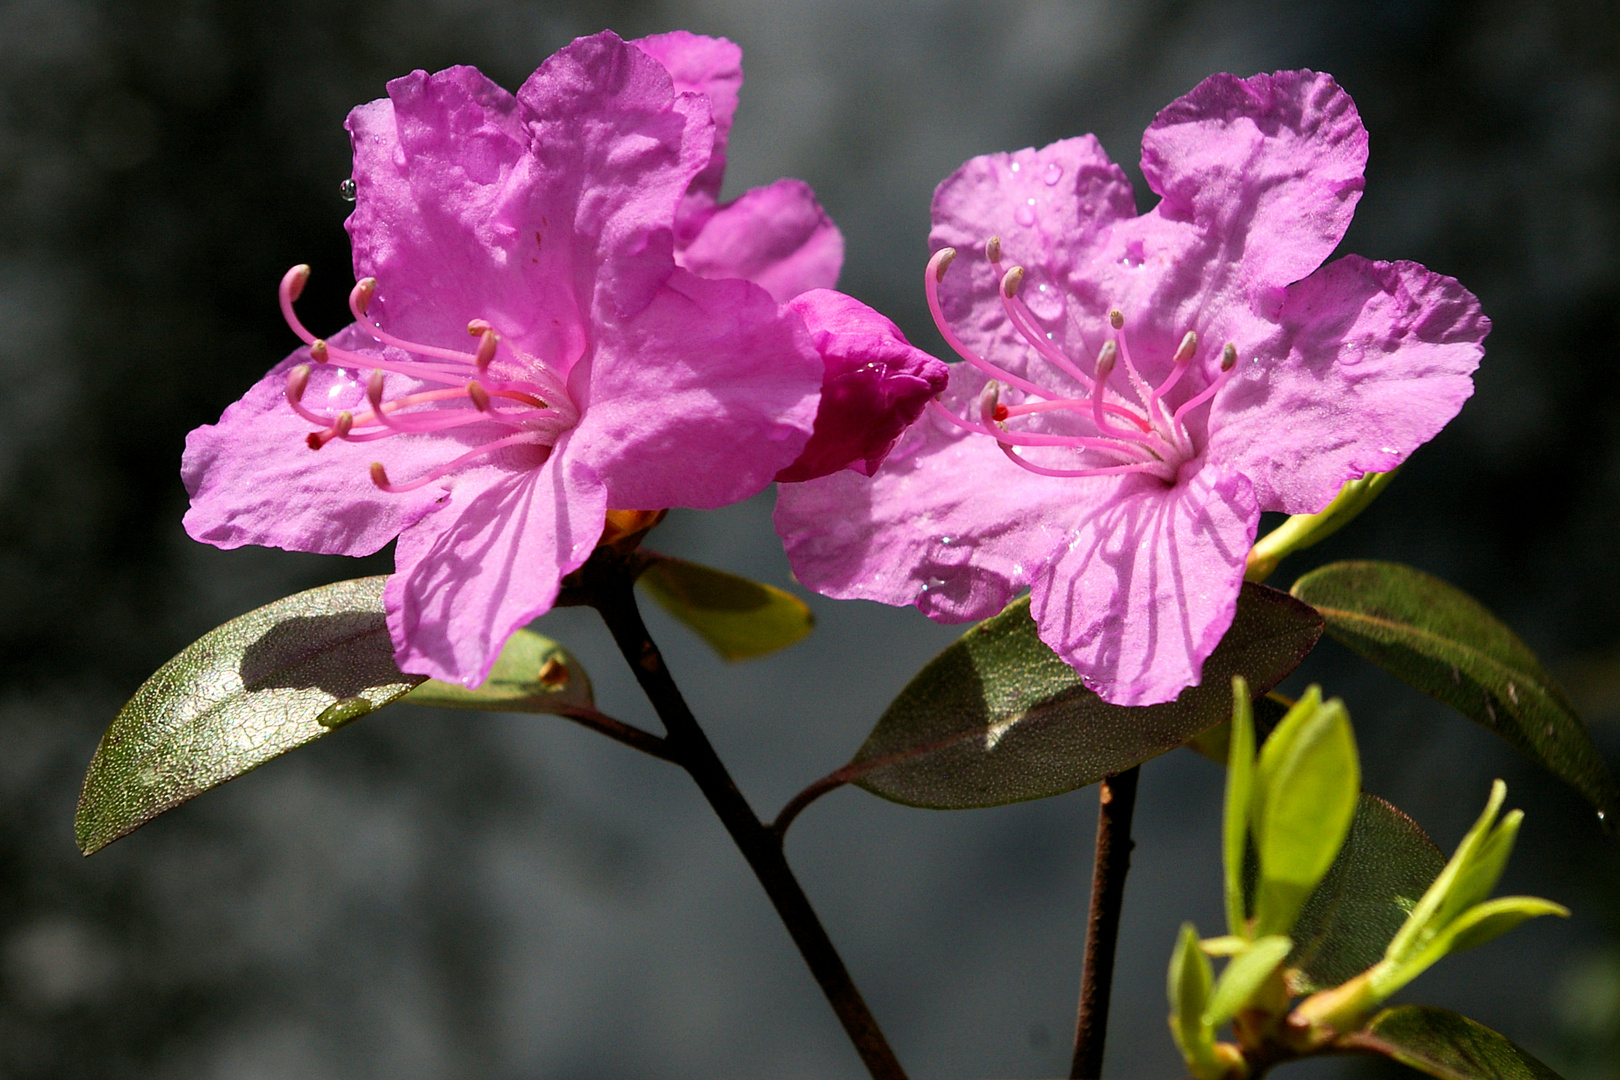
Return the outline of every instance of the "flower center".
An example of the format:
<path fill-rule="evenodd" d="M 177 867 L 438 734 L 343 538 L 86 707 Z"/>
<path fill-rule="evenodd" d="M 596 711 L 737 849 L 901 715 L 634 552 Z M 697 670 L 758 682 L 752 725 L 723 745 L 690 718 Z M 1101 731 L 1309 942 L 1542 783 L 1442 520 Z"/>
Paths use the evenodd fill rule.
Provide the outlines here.
<path fill-rule="evenodd" d="M 545 454 L 579 418 L 579 411 L 569 397 L 563 377 L 545 364 L 506 345 L 488 321 L 474 318 L 466 329 L 478 342 L 472 353 L 413 343 L 384 331 L 366 316 L 378 283 L 372 278 L 362 279 L 350 293 L 350 307 L 359 327 L 386 347 L 405 353 L 405 357 L 368 355 L 336 347 L 307 331 L 292 309 L 309 277 L 310 267 L 299 264 L 284 274 L 279 291 L 281 308 L 288 325 L 309 346 L 314 362 L 370 371 L 366 383 L 369 410 L 322 414 L 302 403 L 313 369 L 308 363 L 293 367 L 287 374 L 286 399 L 294 411 L 317 428 L 306 437 L 310 449 L 318 450 L 333 439 L 367 443 L 398 435 L 451 432 L 479 445 L 420 476 L 403 483 L 391 482 L 381 462 L 370 464 L 371 479 L 382 490 L 394 493 L 417 489 L 484 455 L 511 446 L 541 447 Z M 387 372 L 399 374 L 429 386 L 384 401 Z M 489 370 L 503 347 L 509 355 L 499 369 L 520 372 L 522 377 L 500 378 Z"/>
<path fill-rule="evenodd" d="M 998 293 L 1009 322 L 1040 358 L 1080 385 L 1081 394 L 1051 389 L 1037 381 L 1016 374 L 977 355 L 947 326 L 937 289 L 957 251 L 943 247 L 930 259 L 924 281 L 930 312 L 944 339 L 965 361 L 991 377 L 978 398 L 978 417 L 960 418 L 935 399 L 928 406 L 957 427 L 995 439 L 1008 458 L 1026 470 L 1048 477 L 1075 478 L 1144 473 L 1174 484 L 1181 465 L 1198 453 L 1185 422 L 1188 413 L 1211 400 L 1233 375 L 1237 358 L 1236 346 L 1228 342 L 1220 353 L 1220 374 L 1203 389 L 1172 409 L 1164 397 L 1176 386 L 1198 352 L 1197 332 L 1187 331 L 1172 357 L 1170 371 L 1157 386 L 1150 386 L 1135 366 L 1126 340 L 1123 315 L 1117 308 L 1108 312 L 1112 335 L 1099 350 L 1091 374 L 1084 371 L 1041 331 L 1033 313 L 1018 295 L 1026 272 L 1021 265 L 1003 269 L 1000 240 L 994 236 L 985 244 L 986 257 L 1001 277 Z M 1109 381 L 1118 369 L 1123 370 L 1129 394 L 1115 390 Z M 1018 393 L 1012 405 L 1000 400 L 1004 387 Z M 1025 453 L 1035 448 L 1046 464 L 1029 460 Z"/>

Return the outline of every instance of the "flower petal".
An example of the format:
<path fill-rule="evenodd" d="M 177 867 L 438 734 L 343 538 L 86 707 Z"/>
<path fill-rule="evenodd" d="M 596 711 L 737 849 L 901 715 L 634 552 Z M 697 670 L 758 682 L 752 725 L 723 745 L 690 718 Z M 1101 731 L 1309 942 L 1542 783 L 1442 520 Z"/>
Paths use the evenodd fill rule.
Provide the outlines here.
<path fill-rule="evenodd" d="M 673 506 L 716 507 L 757 494 L 802 451 L 813 426 L 824 368 L 798 315 L 780 308 L 762 289 L 741 280 L 709 281 L 678 270 L 637 317 L 600 327 L 601 340 L 589 363 L 576 369 L 570 389 L 585 412 L 573 436 L 573 452 L 607 484 L 609 504 L 617 509 L 660 509 Z"/>
<path fill-rule="evenodd" d="M 1353 102 L 1330 76 L 1308 71 L 1283 71 L 1244 79 L 1228 74 L 1213 75 L 1160 112 L 1143 136 L 1142 168 L 1150 188 L 1164 198 L 1150 214 L 1164 221 L 1186 222 L 1219 245 L 1221 261 L 1241 265 L 1241 276 L 1250 287 L 1283 287 L 1320 267 L 1344 235 L 1362 191 L 1369 138 Z"/>
<path fill-rule="evenodd" d="M 928 400 L 946 388 L 948 373 L 945 364 L 911 345 L 890 320 L 850 296 L 821 288 L 800 295 L 785 305 L 803 318 L 825 367 L 813 435 L 798 458 L 775 477 L 780 482 L 803 481 L 848 468 L 871 477 L 905 429 L 919 417 Z"/>
<path fill-rule="evenodd" d="M 926 414 L 907 433 L 870 481 L 847 469 L 804 483 L 784 484 L 779 488 L 775 522 L 796 577 L 807 587 L 834 598 L 872 600 L 895 605 L 914 604 L 930 618 L 947 623 L 985 618 L 999 611 L 1036 577 L 1086 513 L 1087 501 L 1102 498 L 1119 483 L 1108 479 L 1069 481 L 1037 476 L 1008 461 L 992 439 L 946 432 L 940 419 Z"/>
<path fill-rule="evenodd" d="M 676 257 L 682 266 L 705 278 L 742 278 L 763 287 L 780 303 L 810 289 L 831 288 L 836 284 L 844 254 L 843 235 L 821 207 L 808 183 L 784 178 L 764 187 L 754 188 L 715 212 Z"/>
<path fill-rule="evenodd" d="M 388 494 L 378 490 L 370 478 L 369 465 L 379 457 L 377 444 L 333 440 L 317 451 L 306 445 L 314 426 L 291 410 L 285 398 L 288 370 L 299 363 L 312 365 L 303 403 L 321 413 L 366 410 L 364 386 L 357 373 L 329 365 L 313 365 L 307 349 L 300 349 L 274 368 L 241 399 L 227 408 L 217 424 L 200 427 L 188 434 L 181 473 L 192 502 L 183 523 L 192 538 L 226 549 L 252 544 L 330 554 L 365 555 L 376 551 L 430 510 L 443 490 L 433 486 L 402 494 Z M 410 436 L 387 440 L 388 460 L 396 476 L 424 471 L 461 451 L 446 437 Z M 353 349 L 376 344 L 350 327 L 329 339 L 337 347 Z"/>
<path fill-rule="evenodd" d="M 933 198 L 930 249 L 952 246 L 959 252 L 940 288 L 943 309 L 949 322 L 968 346 L 1021 373 L 1026 347 L 1008 324 L 998 297 L 999 277 L 985 258 L 984 244 L 992 236 L 1000 237 L 1006 266 L 1024 265 L 1030 285 L 1023 295 L 1037 315 L 1047 321 L 1059 347 L 1071 346 L 1071 356 L 1084 351 L 1077 340 L 1069 340 L 1060 283 L 1067 283 L 1089 264 L 1112 226 L 1133 217 L 1135 209 L 1131 185 L 1120 167 L 1111 162 L 1093 135 L 1059 141 L 1042 148 L 973 157 L 939 185 Z M 1099 319 L 1107 307 L 1106 301 L 1080 294 L 1078 301 L 1093 300 Z"/>
<path fill-rule="evenodd" d="M 566 368 L 584 351 L 591 319 L 634 313 L 672 270 L 674 213 L 687 184 L 708 159 L 713 137 L 705 99 L 676 96 L 667 71 L 656 61 L 607 32 L 578 41 L 548 59 L 514 98 L 470 68 L 453 68 L 431 76 L 419 71 L 389 84 L 389 98 L 355 109 L 348 121 L 354 142 L 357 203 L 347 225 L 353 242 L 356 275 L 377 277 L 380 287 L 369 314 L 400 337 L 433 345 L 466 348 L 465 326 L 473 318 L 488 319 L 519 350 Z"/>
<path fill-rule="evenodd" d="M 1151 705 L 1173 700 L 1188 686 L 1199 684 L 1202 665 L 1231 624 L 1259 514 L 1250 483 L 1236 472 L 1207 467 L 1170 488 L 1152 479 L 1121 485 L 1112 499 L 1093 511 L 1076 530 L 1050 571 L 1032 585 L 1032 610 L 1042 638 L 1105 700 L 1117 705 Z"/>
<path fill-rule="evenodd" d="M 1220 393 L 1211 414 L 1207 458 L 1227 464 L 1251 478 L 1262 509 L 1308 514 L 1322 509 L 1347 479 L 1392 469 L 1454 417 L 1473 390 L 1471 375 L 1484 353 L 1481 343 L 1491 327 L 1476 298 L 1455 280 L 1410 262 L 1383 263 L 1350 256 L 1333 262 L 1289 289 L 1277 319 L 1278 329 L 1246 376 Z"/>
<path fill-rule="evenodd" d="M 712 38 L 680 30 L 634 40 L 630 43 L 660 62 L 671 75 L 676 93 L 698 93 L 708 98 L 714 123 L 712 154 L 707 164 L 692 181 L 681 207 L 680 243 L 690 239 L 714 210 L 722 186 L 728 140 L 743 80 L 741 48 L 725 38 Z"/>
<path fill-rule="evenodd" d="M 541 467 L 519 471 L 484 470 L 457 483 L 432 513 L 402 533 L 396 551 L 396 572 L 389 578 L 385 592 L 388 623 L 400 669 L 471 687 L 483 682 L 506 640 L 517 629 L 552 607 L 562 577 L 586 561 L 602 532 L 606 507 L 605 490 L 588 468 L 569 458 L 566 437 Z"/>

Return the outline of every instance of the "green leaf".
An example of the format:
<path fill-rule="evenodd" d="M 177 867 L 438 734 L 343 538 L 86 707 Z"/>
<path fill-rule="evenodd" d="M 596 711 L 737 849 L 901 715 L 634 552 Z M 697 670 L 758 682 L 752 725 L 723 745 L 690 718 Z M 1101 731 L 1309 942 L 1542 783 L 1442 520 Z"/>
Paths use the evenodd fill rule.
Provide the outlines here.
<path fill-rule="evenodd" d="M 1223 858 L 1225 898 L 1229 935 L 1246 937 L 1248 932 L 1243 881 L 1243 866 L 1249 832 L 1249 813 L 1253 798 L 1254 749 L 1255 739 L 1253 708 L 1247 686 L 1241 676 L 1233 676 L 1233 714 L 1229 723 L 1228 768 L 1223 820 Z"/>
<path fill-rule="evenodd" d="M 1273 935 L 1257 938 L 1231 959 L 1220 975 L 1206 1009 L 1204 1019 L 1212 1027 L 1225 1023 L 1249 1003 L 1271 977 L 1293 947 L 1288 937 Z"/>
<path fill-rule="evenodd" d="M 1310 994 L 1343 984 L 1382 959 L 1388 945 L 1447 861 L 1441 851 L 1412 819 L 1381 798 L 1363 793 L 1359 798 L 1352 826 L 1335 862 L 1306 903 L 1291 932 L 1296 945 L 1288 961 L 1288 986 L 1294 995 Z"/>
<path fill-rule="evenodd" d="M 785 591 L 707 567 L 660 555 L 641 575 L 638 583 L 670 614 L 694 630 L 725 659 L 731 661 L 750 659 L 783 649 L 809 635 L 814 624 L 813 614 L 805 603 Z"/>
<path fill-rule="evenodd" d="M 591 683 L 583 667 L 560 644 L 531 631 L 520 629 L 508 640 L 485 682 L 475 690 L 436 680 L 428 680 L 404 696 L 402 704 L 514 712 L 560 714 L 572 709 L 588 709 L 595 705 Z"/>
<path fill-rule="evenodd" d="M 1343 1043 L 1352 1049 L 1381 1054 L 1441 1080 L 1563 1080 L 1558 1074 L 1502 1035 L 1467 1018 L 1443 1009 L 1424 1006 L 1402 1006 L 1380 1012 L 1363 1031 L 1349 1037 Z"/>
<path fill-rule="evenodd" d="M 385 578 L 380 576 L 336 583 L 279 600 L 214 629 L 162 666 L 121 710 L 101 740 L 89 768 L 75 821 L 80 850 L 89 855 L 175 806 L 403 696 L 423 679 L 397 670 L 381 601 Z"/>
<path fill-rule="evenodd" d="M 1251 827 L 1255 841 L 1259 875 L 1255 904 L 1256 935 L 1288 933 L 1304 904 L 1335 861 L 1355 814 L 1360 784 L 1359 761 L 1347 711 L 1338 699 L 1321 702 L 1319 688 L 1312 686 L 1262 746 L 1256 772 Z"/>
<path fill-rule="evenodd" d="M 1215 1077 L 1223 1073 L 1215 1057 L 1212 1025 L 1205 1020 L 1205 1012 L 1212 981 L 1211 963 L 1200 948 L 1198 935 L 1192 923 L 1183 923 L 1170 964 L 1167 990 L 1171 1008 L 1170 1025 L 1174 1039 L 1194 1077 Z"/>
<path fill-rule="evenodd" d="M 1573 706 L 1522 641 L 1475 600 L 1444 582 L 1398 563 L 1342 562 L 1321 568 L 1296 580 L 1291 593 L 1323 613 L 1329 635 L 1403 680 L 1474 719 L 1537 760 L 1584 795 L 1607 820 L 1613 811 L 1618 790 Z"/>
<path fill-rule="evenodd" d="M 1254 693 L 1264 692 L 1294 669 L 1320 636 L 1320 620 L 1309 608 L 1277 590 L 1245 584 L 1231 630 L 1204 664 L 1201 685 L 1184 690 L 1176 701 L 1144 708 L 1108 705 L 1082 685 L 1078 675 L 1039 640 L 1026 598 L 977 626 L 924 667 L 885 712 L 844 773 L 862 787 L 892 801 L 940 810 L 982 807 L 1056 795 L 1094 782 L 1176 747 L 1231 715 L 1231 678 L 1241 673 Z"/>
<path fill-rule="evenodd" d="M 1386 950 L 1386 958 L 1396 965 L 1404 963 L 1423 949 L 1426 944 L 1466 907 L 1471 905 L 1484 895 L 1471 888 L 1463 899 L 1454 894 L 1459 879 L 1468 873 L 1481 850 L 1490 840 L 1506 794 L 1506 785 L 1499 779 L 1494 782 L 1485 809 L 1461 841 L 1440 873 L 1421 898 Z"/>

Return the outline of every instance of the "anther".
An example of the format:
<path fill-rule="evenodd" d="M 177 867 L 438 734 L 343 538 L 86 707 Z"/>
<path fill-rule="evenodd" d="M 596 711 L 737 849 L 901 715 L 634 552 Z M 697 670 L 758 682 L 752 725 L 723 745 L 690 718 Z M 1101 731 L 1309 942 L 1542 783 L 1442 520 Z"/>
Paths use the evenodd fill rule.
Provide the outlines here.
<path fill-rule="evenodd" d="M 285 276 L 284 285 L 291 300 L 298 300 L 311 272 L 311 267 L 307 264 L 299 264 L 290 269 Z"/>
<path fill-rule="evenodd" d="M 1114 330 L 1122 329 L 1124 320 L 1123 313 L 1117 308 L 1112 308 L 1108 314 L 1109 321 Z"/>
<path fill-rule="evenodd" d="M 1196 351 L 1197 339 L 1196 331 L 1187 331 L 1172 358 L 1174 364 L 1178 365 L 1187 363 Z"/>
<path fill-rule="evenodd" d="M 474 337 L 478 337 L 491 330 L 492 328 L 491 324 L 485 320 L 481 319 L 474 319 L 469 321 L 467 326 L 468 334 Z"/>
<path fill-rule="evenodd" d="M 475 357 L 475 366 L 481 372 L 485 371 L 495 356 L 498 339 L 497 335 L 491 329 L 485 329 L 481 335 Z"/>
<path fill-rule="evenodd" d="M 997 421 L 1004 418 L 996 415 L 998 410 L 1004 409 L 999 402 L 999 396 L 1000 384 L 995 380 L 989 380 L 981 391 L 978 402 L 980 417 L 986 428 L 990 427 Z"/>
<path fill-rule="evenodd" d="M 1002 279 L 1001 286 L 1002 294 L 1009 299 L 1016 298 L 1026 272 L 1022 266 L 1014 266 L 1008 270 Z"/>
<path fill-rule="evenodd" d="M 383 406 L 382 397 L 385 385 L 385 373 L 380 369 L 373 369 L 368 379 L 367 388 L 367 399 L 380 420 L 383 413 Z"/>
<path fill-rule="evenodd" d="M 287 378 L 286 395 L 289 403 L 295 405 L 301 401 L 307 387 L 311 372 L 311 368 L 307 365 L 299 365 L 289 370 Z"/>
<path fill-rule="evenodd" d="M 1223 348 L 1221 356 L 1221 369 L 1223 372 L 1231 370 L 1236 363 L 1238 358 L 1237 349 L 1233 343 L 1227 342 Z"/>
<path fill-rule="evenodd" d="M 334 427 L 338 438 L 346 438 L 352 428 L 354 421 L 353 415 L 349 410 L 339 411 Z"/>
<path fill-rule="evenodd" d="M 310 346 L 311 357 L 318 363 L 324 364 L 329 361 L 329 351 L 326 342 L 322 339 L 316 339 Z"/>
<path fill-rule="evenodd" d="M 985 248 L 985 252 L 987 260 L 992 263 L 998 263 L 1001 259 L 1001 242 L 999 237 L 992 236 L 986 241 Z"/>
<path fill-rule="evenodd" d="M 947 247 L 941 249 L 932 256 L 930 260 L 929 268 L 934 277 L 936 282 L 942 282 L 947 269 L 956 256 L 957 252 L 954 248 Z"/>
<path fill-rule="evenodd" d="M 482 385 L 475 381 L 469 381 L 466 387 L 466 393 L 478 411 L 485 412 L 489 410 L 492 398 Z"/>
<path fill-rule="evenodd" d="M 391 486 L 385 469 L 382 463 L 373 461 L 370 465 L 370 477 L 375 486 L 382 490 L 387 491 Z"/>
<path fill-rule="evenodd" d="M 375 278 L 370 277 L 359 280 L 351 291 L 350 301 L 351 307 L 364 316 L 368 310 L 369 305 L 375 294 L 377 283 Z"/>
<path fill-rule="evenodd" d="M 1108 378 L 1115 364 L 1118 353 L 1118 345 L 1111 340 L 1104 343 L 1099 352 L 1096 364 L 1096 373 L 1095 377 L 1099 386 Z"/>

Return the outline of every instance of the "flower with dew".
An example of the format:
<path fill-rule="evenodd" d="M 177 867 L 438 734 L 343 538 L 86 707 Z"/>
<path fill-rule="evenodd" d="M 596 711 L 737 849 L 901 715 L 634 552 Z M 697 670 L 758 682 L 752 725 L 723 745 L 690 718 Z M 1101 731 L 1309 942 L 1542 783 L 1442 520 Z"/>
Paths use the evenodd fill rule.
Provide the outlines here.
<path fill-rule="evenodd" d="M 562 577 L 582 564 L 602 535 L 608 508 L 716 507 L 759 492 L 825 429 L 823 466 L 870 469 L 871 442 L 844 438 L 820 388 L 848 368 L 882 368 L 914 417 L 944 378 L 879 315 L 825 289 L 837 272 L 837 233 L 804 191 L 821 223 L 750 257 L 724 207 L 701 202 L 717 181 L 736 86 L 704 93 L 699 59 L 725 53 L 712 40 L 671 34 L 636 45 L 605 32 L 560 50 L 512 96 L 467 66 L 392 81 L 387 96 L 351 113 L 356 207 L 348 222 L 358 283 L 349 296 L 355 323 L 324 339 L 304 327 L 293 309 L 310 271 L 295 266 L 280 283 L 285 320 L 305 343 L 212 424 L 189 435 L 182 471 L 193 502 L 184 524 L 194 538 L 228 548 L 250 543 L 326 553 L 368 554 L 399 537 L 384 603 L 398 663 L 405 670 L 472 685 L 482 682 L 507 636 L 553 604 Z M 734 266 L 694 257 L 711 229 L 730 235 Z M 791 298 L 791 307 L 745 277 L 758 277 Z M 708 215 L 681 245 L 676 226 Z M 843 329 L 852 317 L 866 336 Z"/>
<path fill-rule="evenodd" d="M 1467 289 L 1416 264 L 1345 257 L 1323 264 L 1345 232 L 1362 189 L 1368 137 L 1350 97 L 1327 75 L 1300 71 L 1210 78 L 1158 114 L 1143 138 L 1142 170 L 1159 203 L 1136 216 L 1131 185 L 1091 136 L 970 160 L 937 188 L 925 289 L 936 324 L 963 362 L 952 367 L 950 387 L 869 482 L 846 472 L 781 490 L 776 520 L 799 580 L 827 595 L 914 604 L 939 622 L 981 619 L 1027 588 L 1041 637 L 1107 701 L 1131 706 L 1166 702 L 1199 681 L 1202 664 L 1230 625 L 1260 512 L 1316 513 L 1348 479 L 1394 468 L 1453 417 L 1469 395 L 1489 323 Z"/>

